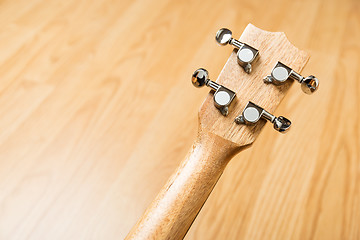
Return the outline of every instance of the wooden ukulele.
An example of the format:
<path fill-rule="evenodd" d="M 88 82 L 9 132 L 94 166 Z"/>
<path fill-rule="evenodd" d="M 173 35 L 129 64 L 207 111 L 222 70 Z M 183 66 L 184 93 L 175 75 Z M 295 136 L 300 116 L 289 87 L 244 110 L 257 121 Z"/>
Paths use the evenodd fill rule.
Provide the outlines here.
<path fill-rule="evenodd" d="M 310 93 L 316 90 L 319 84 L 316 78 L 312 76 L 304 78 L 298 73 L 303 69 L 309 58 L 308 54 L 294 47 L 287 39 L 284 33 L 276 33 L 264 31 L 250 24 L 246 28 L 238 41 L 231 38 L 231 32 L 225 28 L 218 31 L 217 40 L 220 44 L 232 44 L 237 48 L 232 53 L 215 83 L 208 79 L 207 71 L 203 69 L 197 70 L 193 76 L 193 84 L 197 86 L 207 85 L 213 89 L 206 98 L 199 111 L 199 122 L 197 138 L 184 160 L 125 239 L 182 239 L 185 235 L 229 162 L 236 154 L 250 146 L 260 133 L 267 120 L 273 123 L 275 129 L 281 132 L 287 130 L 290 126 L 290 121 L 282 117 L 277 118 L 268 112 L 274 112 L 294 81 L 300 82 L 304 91 Z"/>

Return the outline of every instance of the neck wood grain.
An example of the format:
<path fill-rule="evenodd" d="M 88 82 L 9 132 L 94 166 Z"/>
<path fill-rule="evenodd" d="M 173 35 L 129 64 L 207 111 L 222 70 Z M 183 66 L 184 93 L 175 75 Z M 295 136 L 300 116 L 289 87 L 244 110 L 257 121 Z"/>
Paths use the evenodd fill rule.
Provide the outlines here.
<path fill-rule="evenodd" d="M 237 145 L 209 132 L 199 132 L 198 136 L 192 147 L 182 163 L 166 184 L 138 222 L 129 234 L 126 239 L 182 239 L 185 235 L 198 213 L 202 207 L 231 158 L 244 148 Z"/>
<path fill-rule="evenodd" d="M 199 128 L 198 137 L 184 160 L 137 223 L 125 239 L 182 239 L 185 235 L 202 207 L 231 158 L 239 152 L 252 144 L 265 124 L 265 119 L 253 126 L 237 125 L 234 121 L 235 117 L 242 112 L 248 101 L 252 101 L 270 112 L 274 112 L 292 84 L 292 80 L 281 86 L 264 84 L 262 79 L 269 74 L 277 61 L 282 62 L 298 72 L 302 70 L 309 58 L 307 54 L 293 46 L 287 39 L 284 33 L 275 33 L 264 31 L 249 24 L 244 31 L 239 40 L 257 48 L 260 52 L 260 57 L 253 65 L 253 70 L 251 74 L 246 74 L 237 62 L 235 49 L 231 54 L 216 82 L 236 92 L 236 97 L 230 107 L 228 116 L 224 118 L 214 105 L 212 92 L 208 96 L 199 110 Z"/>

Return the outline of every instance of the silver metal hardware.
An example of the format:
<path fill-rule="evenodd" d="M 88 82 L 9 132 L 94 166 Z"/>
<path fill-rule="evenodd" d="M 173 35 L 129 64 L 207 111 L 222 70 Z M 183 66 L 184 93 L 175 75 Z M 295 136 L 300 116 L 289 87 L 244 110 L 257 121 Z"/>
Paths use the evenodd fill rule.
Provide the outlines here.
<path fill-rule="evenodd" d="M 205 85 L 211 88 L 215 91 L 214 96 L 214 102 L 215 106 L 219 109 L 222 115 L 227 116 L 228 114 L 228 107 L 231 103 L 236 95 L 235 92 L 234 92 L 227 88 L 209 79 L 209 75 L 207 70 L 202 68 L 199 68 L 193 73 L 192 78 L 192 84 L 197 88 L 205 86 Z"/>
<path fill-rule="evenodd" d="M 228 44 L 232 45 L 236 48 L 238 49 L 237 54 L 237 58 L 239 65 L 243 67 L 245 71 L 245 72 L 249 73 L 253 70 L 252 69 L 251 63 L 255 60 L 258 55 L 258 50 L 248 45 L 237 40 L 232 38 L 232 33 L 229 29 L 223 28 L 221 28 L 216 34 L 216 40 L 219 45 L 224 45 Z"/>
<path fill-rule="evenodd" d="M 278 85 L 282 84 L 288 80 L 289 79 L 295 80 L 299 82 L 301 85 L 302 91 L 307 94 L 311 94 L 317 90 L 319 86 L 319 82 L 317 78 L 315 76 L 311 75 L 305 78 L 291 69 L 291 68 L 280 62 L 278 62 L 273 69 L 271 73 L 271 75 L 267 76 L 263 79 L 265 83 L 272 83 L 276 85 Z"/>
<path fill-rule="evenodd" d="M 263 118 L 270 121 L 274 125 L 274 129 L 282 133 L 283 133 L 287 132 L 290 128 L 291 124 L 291 121 L 286 118 L 282 116 L 276 117 L 257 105 L 251 102 L 249 102 L 243 111 L 241 115 L 240 115 L 235 118 L 235 122 L 238 124 L 245 124 L 252 125 L 259 121 L 261 117 L 262 118 Z"/>

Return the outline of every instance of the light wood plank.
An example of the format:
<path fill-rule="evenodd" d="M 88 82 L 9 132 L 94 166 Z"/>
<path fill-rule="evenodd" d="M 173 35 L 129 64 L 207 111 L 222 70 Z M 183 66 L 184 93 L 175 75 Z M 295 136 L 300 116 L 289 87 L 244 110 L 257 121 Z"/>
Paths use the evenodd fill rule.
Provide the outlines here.
<path fill-rule="evenodd" d="M 0 163 L 0 239 L 123 239 L 184 157 L 196 135 L 197 112 L 207 93 L 191 87 L 190 77 L 195 68 L 206 67 L 215 80 L 231 52 L 231 48 L 218 47 L 214 42 L 214 35 L 219 27 L 229 27 L 238 37 L 249 22 L 269 31 L 283 31 L 295 46 L 310 53 L 311 59 L 303 71 L 303 75 L 314 74 L 322 81 L 319 90 L 312 96 L 306 96 L 294 85 L 275 112 L 289 117 L 293 123 L 292 130 L 285 135 L 280 135 L 267 125 L 252 147 L 231 161 L 219 182 L 188 233 L 186 239 L 360 239 L 360 130 L 359 125 L 360 77 L 360 4 L 358 0 L 316 0 L 294 1 L 289 0 L 217 1 L 177 1 L 159 0 L 115 1 L 5 0 L 0 3 Z"/>

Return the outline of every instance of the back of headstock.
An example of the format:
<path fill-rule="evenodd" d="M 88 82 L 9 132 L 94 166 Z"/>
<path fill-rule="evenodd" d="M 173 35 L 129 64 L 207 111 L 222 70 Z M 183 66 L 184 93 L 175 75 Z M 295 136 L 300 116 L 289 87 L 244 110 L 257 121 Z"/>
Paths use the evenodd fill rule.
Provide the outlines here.
<path fill-rule="evenodd" d="M 279 61 L 284 64 L 291 67 L 295 72 L 300 72 L 306 64 L 309 58 L 308 54 L 292 45 L 283 32 L 268 32 L 260 29 L 249 23 L 239 40 L 259 50 L 259 55 L 253 63 L 252 72 L 246 73 L 243 67 L 239 65 L 235 49 L 232 53 L 217 79 L 216 83 L 224 86 L 237 93 L 229 108 L 227 116 L 223 116 L 218 109 L 214 106 L 213 93 L 209 93 L 199 111 L 200 128 L 205 131 L 208 131 L 225 139 L 242 146 L 251 144 L 256 138 L 267 121 L 262 120 L 253 125 L 237 124 L 234 121 L 237 116 L 241 115 L 246 105 L 250 101 L 260 106 L 270 112 L 274 112 L 294 81 L 286 81 L 283 85 L 267 84 L 262 80 L 271 73 L 273 68 Z"/>
<path fill-rule="evenodd" d="M 220 177 L 231 158 L 244 149 L 256 139 L 265 124 L 265 118 L 273 123 L 275 129 L 281 132 L 287 130 L 291 123 L 285 118 L 272 115 L 294 81 L 298 81 L 306 93 L 313 93 L 318 88 L 318 81 L 314 76 L 302 77 L 299 73 L 308 61 L 309 55 L 293 46 L 287 39 L 284 33 L 274 33 L 261 30 L 249 24 L 244 31 L 239 41 L 231 38 L 231 33 L 228 29 L 224 35 L 224 41 L 218 41 L 223 45 L 229 43 L 240 49 L 233 51 L 216 81 L 209 79 L 207 70 L 199 69 L 193 73 L 192 82 L 195 87 L 209 86 L 212 90 L 199 110 L 199 131 L 198 136 L 185 159 L 128 235 L 126 239 L 182 239 L 185 235 Z"/>

